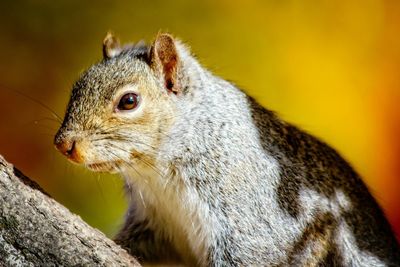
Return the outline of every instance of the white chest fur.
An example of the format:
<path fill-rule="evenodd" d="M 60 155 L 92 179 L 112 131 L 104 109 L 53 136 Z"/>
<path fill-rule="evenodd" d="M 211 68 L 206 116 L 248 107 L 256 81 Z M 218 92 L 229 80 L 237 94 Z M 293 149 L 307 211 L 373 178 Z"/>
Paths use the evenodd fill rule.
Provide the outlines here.
<path fill-rule="evenodd" d="M 170 240 L 185 262 L 195 265 L 204 265 L 208 248 L 214 238 L 218 228 L 210 213 L 207 205 L 200 200 L 196 192 L 186 186 L 178 174 L 165 168 L 154 167 L 149 165 L 143 166 L 135 166 L 135 169 L 127 169 L 124 175 L 131 188 L 131 196 L 130 205 L 134 205 L 137 212 L 136 216 L 138 220 L 148 220 L 151 228 L 158 234 Z"/>

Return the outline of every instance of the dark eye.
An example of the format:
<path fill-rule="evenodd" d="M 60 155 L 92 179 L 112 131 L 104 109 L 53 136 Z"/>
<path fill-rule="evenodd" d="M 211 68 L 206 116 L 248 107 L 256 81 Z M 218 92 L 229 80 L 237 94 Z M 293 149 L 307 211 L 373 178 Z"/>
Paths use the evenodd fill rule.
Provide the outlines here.
<path fill-rule="evenodd" d="M 128 93 L 124 95 L 123 95 L 120 100 L 117 108 L 120 110 L 130 110 L 134 109 L 138 106 L 140 98 L 139 95 L 138 95 L 134 93 Z"/>

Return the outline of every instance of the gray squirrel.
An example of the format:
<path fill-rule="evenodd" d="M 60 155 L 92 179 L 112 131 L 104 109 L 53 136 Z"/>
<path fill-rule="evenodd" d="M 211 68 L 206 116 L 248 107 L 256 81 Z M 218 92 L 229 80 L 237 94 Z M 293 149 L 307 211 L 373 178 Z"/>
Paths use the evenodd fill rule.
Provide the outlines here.
<path fill-rule="evenodd" d="M 159 264 L 184 264 L 188 266 L 400 266 L 399 244 L 381 209 L 359 176 L 337 152 L 323 142 L 279 118 L 276 114 L 263 107 L 233 84 L 215 76 L 201 66 L 182 42 L 168 34 L 160 33 L 149 47 L 143 43 L 121 46 L 117 38 L 108 33 L 103 43 L 103 60 L 87 69 L 74 85 L 64 120 L 54 140 L 57 149 L 71 160 L 94 171 L 119 173 L 124 177 L 130 202 L 124 225 L 114 240 L 144 263 Z"/>

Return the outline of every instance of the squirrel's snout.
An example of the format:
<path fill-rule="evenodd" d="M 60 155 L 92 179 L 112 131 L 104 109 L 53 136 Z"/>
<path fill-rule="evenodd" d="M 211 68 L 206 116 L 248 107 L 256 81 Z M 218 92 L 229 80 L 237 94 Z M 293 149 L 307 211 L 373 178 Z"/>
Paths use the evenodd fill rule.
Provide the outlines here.
<path fill-rule="evenodd" d="M 77 163 L 81 163 L 84 161 L 83 160 L 77 148 L 77 142 L 74 140 L 69 140 L 63 139 L 61 140 L 55 140 L 55 143 L 54 143 L 56 147 L 60 152 L 71 160 Z"/>
<path fill-rule="evenodd" d="M 58 150 L 63 154 L 67 156 L 71 155 L 73 152 L 73 151 L 75 148 L 76 141 L 71 141 L 61 140 L 63 141 L 56 142 L 55 145 Z"/>

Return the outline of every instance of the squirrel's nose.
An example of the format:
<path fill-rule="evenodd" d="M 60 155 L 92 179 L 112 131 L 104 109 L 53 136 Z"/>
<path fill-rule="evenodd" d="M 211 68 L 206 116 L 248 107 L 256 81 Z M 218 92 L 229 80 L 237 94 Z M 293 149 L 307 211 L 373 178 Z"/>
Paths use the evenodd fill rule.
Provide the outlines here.
<path fill-rule="evenodd" d="M 77 148 L 77 142 L 74 140 L 58 140 L 60 141 L 56 141 L 55 144 L 56 147 L 60 152 L 71 160 L 77 163 L 82 163 L 82 158 Z"/>
<path fill-rule="evenodd" d="M 73 152 L 74 148 L 75 150 L 76 141 L 72 140 L 71 141 L 67 140 L 60 140 L 62 141 L 55 142 L 55 145 L 58 150 L 63 154 L 67 156 L 70 156 Z"/>

